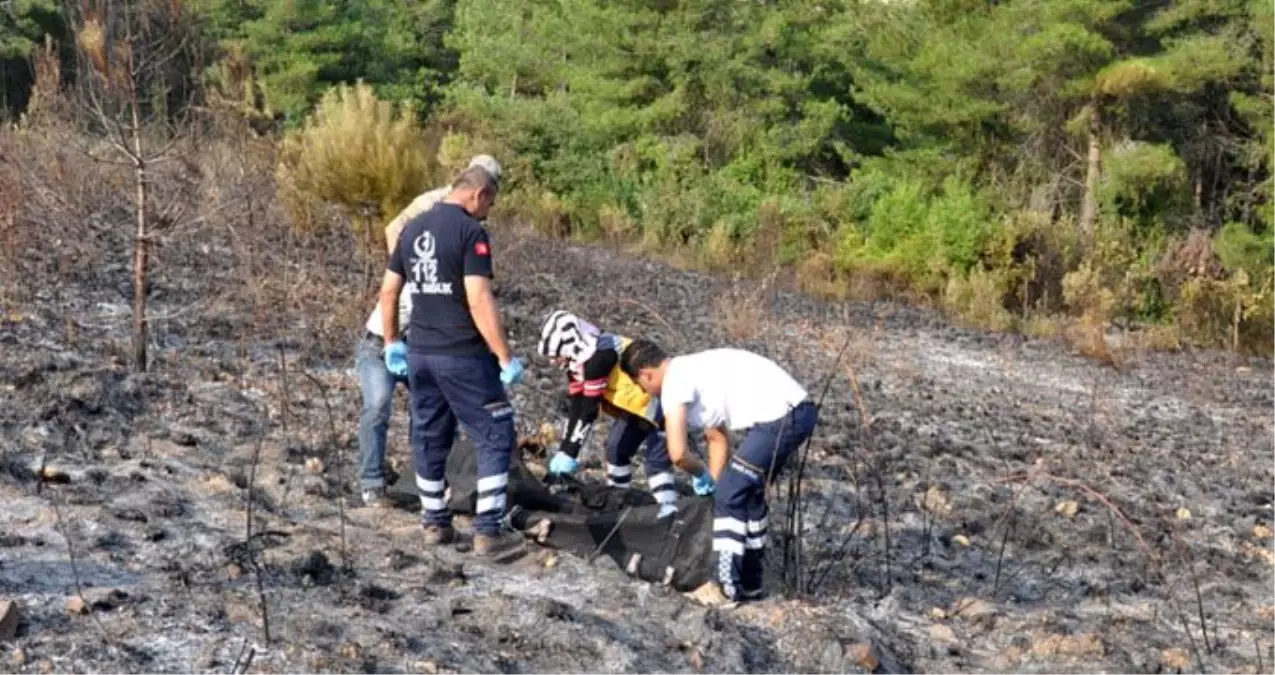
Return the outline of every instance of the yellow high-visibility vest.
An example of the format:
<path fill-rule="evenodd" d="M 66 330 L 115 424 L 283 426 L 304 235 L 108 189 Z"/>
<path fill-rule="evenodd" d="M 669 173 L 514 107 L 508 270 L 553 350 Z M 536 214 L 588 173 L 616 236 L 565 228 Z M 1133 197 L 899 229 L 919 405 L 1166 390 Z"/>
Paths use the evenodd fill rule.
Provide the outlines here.
<path fill-rule="evenodd" d="M 656 422 L 659 400 L 649 395 L 621 369 L 618 363 L 610 373 L 603 399 L 614 407 L 642 418 L 658 426 Z M 623 352 L 633 340 L 620 336 L 616 336 L 619 341 L 619 354 Z"/>

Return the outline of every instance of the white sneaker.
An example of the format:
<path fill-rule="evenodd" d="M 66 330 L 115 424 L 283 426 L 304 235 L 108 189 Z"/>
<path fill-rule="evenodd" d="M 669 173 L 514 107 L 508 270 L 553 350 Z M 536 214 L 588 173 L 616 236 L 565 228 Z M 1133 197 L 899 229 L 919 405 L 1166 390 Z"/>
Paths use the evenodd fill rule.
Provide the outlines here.
<path fill-rule="evenodd" d="M 388 506 L 387 496 L 385 488 L 375 488 L 373 489 L 363 490 L 361 494 L 363 506 L 368 507 L 384 507 Z"/>

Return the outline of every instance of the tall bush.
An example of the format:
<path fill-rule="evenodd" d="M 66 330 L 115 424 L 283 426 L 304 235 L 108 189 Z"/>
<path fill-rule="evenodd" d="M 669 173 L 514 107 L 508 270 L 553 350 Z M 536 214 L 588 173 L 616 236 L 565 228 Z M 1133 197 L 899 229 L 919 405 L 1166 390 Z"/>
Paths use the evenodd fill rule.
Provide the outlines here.
<path fill-rule="evenodd" d="M 313 224 L 313 207 L 320 203 L 335 204 L 347 213 L 369 252 L 383 245 L 383 225 L 428 187 L 431 160 L 413 108 L 406 104 L 398 106 L 378 98 L 370 86 L 360 82 L 353 87 L 341 85 L 327 91 L 312 115 L 307 118 L 301 128 L 285 136 L 278 171 L 279 182 L 292 207 L 294 222 L 304 227 Z"/>

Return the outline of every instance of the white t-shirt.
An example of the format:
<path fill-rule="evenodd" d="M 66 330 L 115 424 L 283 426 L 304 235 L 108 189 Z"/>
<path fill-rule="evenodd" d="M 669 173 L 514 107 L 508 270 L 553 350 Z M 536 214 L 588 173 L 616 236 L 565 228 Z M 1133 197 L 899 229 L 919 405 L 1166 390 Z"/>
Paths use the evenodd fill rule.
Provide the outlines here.
<path fill-rule="evenodd" d="M 398 328 L 400 336 L 405 329 L 410 318 L 411 306 L 411 300 L 410 295 L 407 291 L 406 285 L 400 290 L 398 314 Z M 383 338 L 383 321 L 379 301 L 365 324 L 367 331 Z"/>
<path fill-rule="evenodd" d="M 427 211 L 448 195 L 449 187 L 443 186 L 419 195 L 386 226 L 385 230 L 390 249 L 392 250 L 394 241 L 401 233 L 405 223 L 418 215 Z M 409 322 L 411 307 L 410 295 L 404 288 L 399 297 L 398 329 L 401 334 Z M 382 317 L 379 302 L 365 324 L 367 331 L 382 337 Z"/>
<path fill-rule="evenodd" d="M 808 397 L 806 390 L 775 362 L 758 354 L 734 348 L 719 348 L 671 358 L 664 376 L 661 393 L 661 403 L 666 411 L 684 403 L 687 407 L 688 427 L 698 430 L 721 426 L 734 430 L 742 430 L 757 424 L 776 421 Z"/>

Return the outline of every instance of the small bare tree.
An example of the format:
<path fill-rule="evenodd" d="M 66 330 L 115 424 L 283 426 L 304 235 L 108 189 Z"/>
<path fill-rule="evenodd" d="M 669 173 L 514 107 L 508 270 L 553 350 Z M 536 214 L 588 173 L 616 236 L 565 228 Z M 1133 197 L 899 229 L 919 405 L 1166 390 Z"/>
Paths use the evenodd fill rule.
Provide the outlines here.
<path fill-rule="evenodd" d="M 152 174 L 154 165 L 166 159 L 188 126 L 185 120 L 197 91 L 196 79 L 199 43 L 193 23 L 185 16 L 180 0 L 82 0 L 68 3 L 66 10 L 75 33 L 77 65 L 71 108 L 82 130 L 101 141 L 84 149 L 96 161 L 129 167 L 132 172 L 132 198 L 135 215 L 132 260 L 132 351 L 135 371 L 146 370 L 148 327 L 147 318 L 148 262 L 154 230 L 165 222 L 172 222 L 174 213 L 157 212 L 153 207 Z"/>

